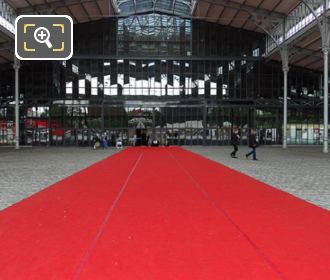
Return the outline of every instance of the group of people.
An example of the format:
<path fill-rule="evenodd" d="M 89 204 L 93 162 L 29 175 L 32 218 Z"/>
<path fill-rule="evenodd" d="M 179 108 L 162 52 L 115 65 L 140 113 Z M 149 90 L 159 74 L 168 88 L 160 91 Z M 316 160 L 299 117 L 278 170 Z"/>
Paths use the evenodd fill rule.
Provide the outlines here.
<path fill-rule="evenodd" d="M 150 135 L 145 132 L 140 130 L 141 129 L 137 129 L 136 132 L 135 136 L 134 134 L 133 145 L 136 146 L 148 146 L 150 139 Z"/>
<path fill-rule="evenodd" d="M 106 134 L 105 134 L 102 136 L 101 136 L 97 133 L 94 137 L 92 141 L 93 150 L 94 149 L 100 148 L 104 149 L 108 148 L 108 138 Z"/>
<path fill-rule="evenodd" d="M 247 160 L 252 155 L 253 160 L 258 160 L 256 156 L 256 150 L 259 145 L 259 144 L 256 137 L 256 131 L 255 129 L 251 129 L 250 131 L 248 144 L 251 149 L 251 151 L 245 155 Z M 108 137 L 106 133 L 103 134 L 105 135 L 100 135 L 97 133 L 94 137 L 92 143 L 93 148 L 95 149 L 100 148 L 104 149 L 108 148 Z M 238 147 L 240 143 L 240 138 L 239 131 L 236 127 L 232 130 L 231 139 L 231 145 L 232 145 L 234 149 L 231 153 L 230 156 L 233 158 L 237 158 Z M 135 141 L 135 146 L 139 146 L 143 145 L 148 146 L 149 142 L 149 136 L 144 133 L 142 133 L 140 139 L 135 139 L 141 141 Z M 157 139 L 153 139 L 155 140 L 151 141 L 151 146 L 157 146 L 159 145 L 159 141 Z M 166 145 L 170 144 L 166 140 Z"/>
<path fill-rule="evenodd" d="M 257 160 L 256 153 L 256 149 L 258 146 L 259 145 L 257 140 L 256 137 L 256 130 L 251 128 L 249 138 L 249 143 L 248 141 L 249 146 L 252 150 L 248 153 L 245 155 L 247 160 L 252 154 L 253 160 Z M 238 146 L 240 142 L 240 138 L 239 131 L 236 127 L 235 129 L 233 129 L 231 137 L 231 145 L 232 145 L 234 149 L 232 153 L 230 154 L 232 158 L 237 158 L 236 154 L 238 151 Z"/>

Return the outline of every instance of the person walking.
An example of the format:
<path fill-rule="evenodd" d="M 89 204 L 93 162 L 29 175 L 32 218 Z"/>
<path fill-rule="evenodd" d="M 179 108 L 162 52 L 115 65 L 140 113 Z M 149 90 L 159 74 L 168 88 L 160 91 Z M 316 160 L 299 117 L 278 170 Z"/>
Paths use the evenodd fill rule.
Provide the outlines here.
<path fill-rule="evenodd" d="M 108 148 L 108 140 L 107 135 L 105 132 L 104 135 L 101 141 L 101 147 L 104 149 Z"/>
<path fill-rule="evenodd" d="M 238 147 L 240 139 L 239 132 L 238 134 L 238 129 L 234 128 L 236 129 L 233 129 L 231 136 L 231 145 L 232 145 L 234 149 L 232 153 L 230 154 L 232 158 L 237 158 L 236 154 L 238 151 Z"/>
<path fill-rule="evenodd" d="M 94 136 L 92 141 L 93 149 L 95 149 L 99 148 L 101 143 L 100 138 L 98 133 L 97 132 L 95 136 Z"/>
<path fill-rule="evenodd" d="M 252 148 L 251 152 L 247 154 L 246 155 L 246 159 L 248 159 L 250 155 L 253 155 L 253 160 L 257 160 L 256 155 L 256 149 L 258 145 L 258 143 L 256 139 L 256 131 L 255 129 L 251 129 L 251 130 L 249 138 L 249 147 Z"/>

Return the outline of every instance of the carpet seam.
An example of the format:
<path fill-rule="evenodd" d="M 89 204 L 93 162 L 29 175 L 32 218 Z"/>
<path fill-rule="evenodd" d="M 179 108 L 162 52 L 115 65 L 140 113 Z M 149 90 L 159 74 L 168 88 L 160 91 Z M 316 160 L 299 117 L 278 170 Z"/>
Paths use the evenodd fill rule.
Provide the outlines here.
<path fill-rule="evenodd" d="M 246 240 L 250 245 L 258 254 L 279 277 L 283 280 L 288 280 L 288 279 L 277 267 L 266 254 L 262 252 L 262 251 L 258 246 L 240 227 L 226 212 L 223 208 L 217 204 L 208 193 L 194 178 L 191 174 L 179 161 L 171 152 L 167 150 L 166 152 L 168 153 L 180 168 L 184 171 L 195 187 L 216 210 L 225 217 L 226 220 L 231 223 L 234 227 Z"/>
<path fill-rule="evenodd" d="M 105 228 L 114 210 L 122 196 L 127 187 L 129 181 L 141 160 L 144 153 L 141 153 L 135 164 L 128 175 L 125 181 L 110 208 L 109 208 L 103 221 L 99 227 L 94 237 L 85 251 L 85 252 L 76 267 L 71 278 L 73 280 L 77 280 L 80 275 L 89 258 L 93 252 L 99 239 Z"/>

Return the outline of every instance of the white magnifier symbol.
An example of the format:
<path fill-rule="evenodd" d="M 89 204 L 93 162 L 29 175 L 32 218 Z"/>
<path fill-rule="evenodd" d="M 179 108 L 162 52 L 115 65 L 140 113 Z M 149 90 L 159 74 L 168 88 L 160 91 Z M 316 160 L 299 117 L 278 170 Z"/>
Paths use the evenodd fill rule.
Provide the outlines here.
<path fill-rule="evenodd" d="M 44 43 L 46 44 L 48 48 L 52 48 L 52 45 L 49 39 L 50 37 L 50 33 L 48 29 L 44 27 L 38 27 L 34 32 L 34 39 L 39 43 Z"/>

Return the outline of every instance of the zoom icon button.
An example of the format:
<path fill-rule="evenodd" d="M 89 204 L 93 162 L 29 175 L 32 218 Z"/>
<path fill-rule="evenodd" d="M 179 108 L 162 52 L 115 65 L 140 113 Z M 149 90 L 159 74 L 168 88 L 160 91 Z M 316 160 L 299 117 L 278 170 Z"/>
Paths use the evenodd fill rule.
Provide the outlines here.
<path fill-rule="evenodd" d="M 16 30 L 15 37 L 15 53 L 17 57 L 22 60 L 66 60 L 71 58 L 73 53 L 73 23 L 71 17 L 63 15 L 59 16 L 60 15 L 52 16 L 27 15 L 25 16 L 20 16 L 16 19 L 15 26 Z"/>
<path fill-rule="evenodd" d="M 49 42 L 50 34 L 50 33 L 48 29 L 44 27 L 40 27 L 35 30 L 34 35 L 35 40 L 40 43 L 46 43 L 47 47 L 51 49 L 52 47 L 52 45 L 50 41 Z"/>

